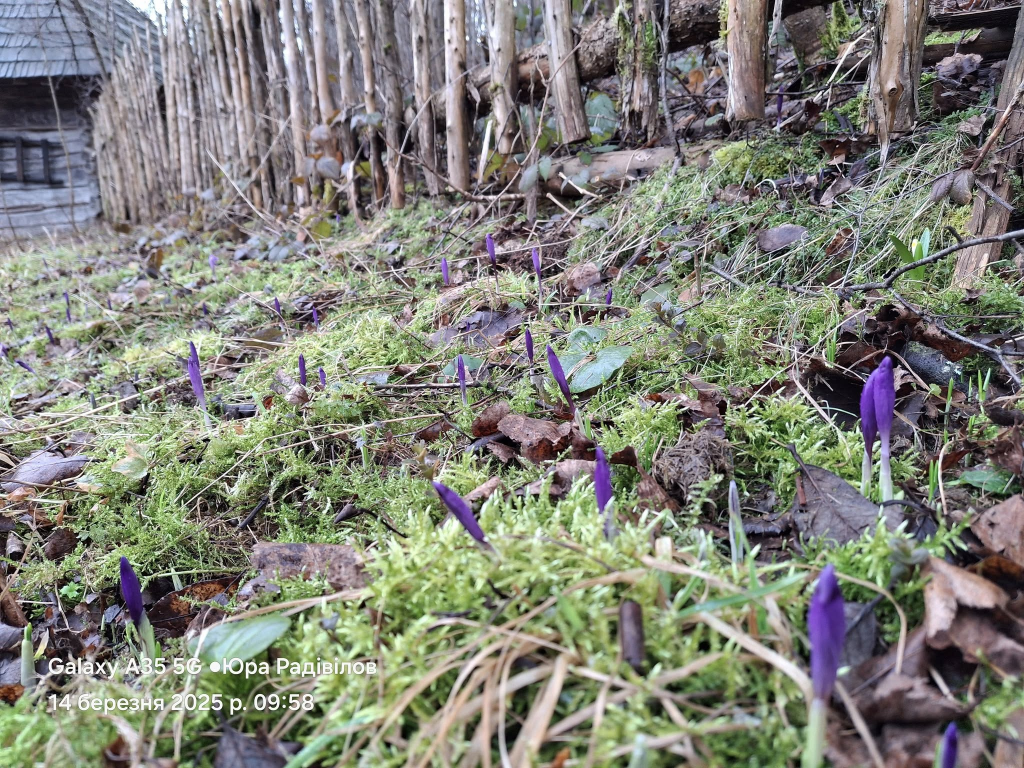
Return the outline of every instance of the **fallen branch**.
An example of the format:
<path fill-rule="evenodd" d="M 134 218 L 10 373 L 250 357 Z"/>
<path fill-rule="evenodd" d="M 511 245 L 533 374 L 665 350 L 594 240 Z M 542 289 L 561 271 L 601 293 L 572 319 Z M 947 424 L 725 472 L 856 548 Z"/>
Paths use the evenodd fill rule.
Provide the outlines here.
<path fill-rule="evenodd" d="M 841 292 L 865 291 L 886 289 L 890 288 L 897 279 L 904 274 L 922 266 L 934 263 L 951 254 L 966 248 L 992 243 L 1012 241 L 1024 238 L 1024 230 L 1016 230 L 1009 232 L 966 240 L 936 252 L 924 258 L 891 269 L 882 281 L 857 284 L 846 287 Z"/>

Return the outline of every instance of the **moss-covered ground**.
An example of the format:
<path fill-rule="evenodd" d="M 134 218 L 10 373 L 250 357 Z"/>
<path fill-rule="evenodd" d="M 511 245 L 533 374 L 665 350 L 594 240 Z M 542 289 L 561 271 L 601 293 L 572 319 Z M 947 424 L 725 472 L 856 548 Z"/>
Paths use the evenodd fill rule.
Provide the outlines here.
<path fill-rule="evenodd" d="M 915 569 L 888 591 L 901 547 L 918 547 L 940 556 L 959 550 L 962 527 L 939 516 L 938 531 L 919 540 L 880 529 L 838 549 L 807 542 L 733 562 L 725 535 L 724 475 L 710 477 L 673 513 L 640 505 L 638 472 L 617 466 L 614 475 L 618 536 L 607 541 L 587 474 L 558 496 L 514 492 L 548 475 L 548 467 L 466 452 L 473 420 L 487 404 L 506 399 L 514 412 L 551 420 L 559 396 L 539 353 L 532 383 L 519 328 L 480 348 L 461 335 L 444 343 L 431 336 L 484 308 L 523 318 L 538 346 L 569 353 L 568 334 L 580 326 L 606 331 L 591 349 L 629 345 L 633 352 L 605 383 L 580 398 L 581 422 L 608 454 L 632 446 L 645 468 L 688 427 L 682 405 L 651 393 L 696 394 L 694 379 L 734 392 L 723 419 L 742 499 L 774 497 L 776 510 L 787 510 L 796 491 L 797 465 L 788 449 L 856 484 L 864 445 L 859 430 L 825 420 L 819 404 L 785 384 L 813 358 L 829 359 L 845 317 L 888 296 L 841 298 L 822 283 L 876 278 L 899 261 L 889 235 L 909 241 L 929 228 L 934 251 L 963 231 L 968 209 L 928 199 L 933 178 L 956 167 L 969 139 L 956 132 L 962 113 L 901 142 L 885 170 L 868 153 L 864 178 L 830 207 L 815 207 L 781 180 L 826 169 L 829 159 L 811 140 L 770 138 L 718 148 L 707 166 L 659 172 L 591 214 L 596 227 L 545 221 L 533 232 L 514 219 L 470 221 L 448 203 L 421 202 L 303 246 L 254 227 L 249 259 L 233 261 L 225 232 L 182 228 L 163 243 L 160 268 L 147 277 L 139 263 L 156 245 L 135 246 L 140 233 L 16 249 L 0 260 L 0 339 L 10 348 L 0 363 L 0 453 L 16 463 L 34 450 L 85 441 L 93 461 L 75 481 L 0 501 L 25 551 L 7 549 L 7 581 L 33 623 L 67 614 L 91 626 L 103 657 L 127 661 L 135 652 L 123 618 L 88 607 L 117 605 L 118 560 L 125 555 L 154 594 L 225 575 L 253 576 L 249 556 L 256 541 L 346 544 L 365 560 L 366 586 L 338 591 L 318 576 L 222 606 L 234 618 L 287 616 L 274 658 L 373 663 L 377 674 L 309 675 L 289 671 L 243 676 L 169 668 L 161 674 L 54 677 L 44 690 L 0 706 L 0 765 L 101 766 L 111 753 L 211 766 L 223 725 L 300 749 L 287 765 L 493 765 L 536 752 L 535 765 L 795 765 L 802 750 L 808 649 L 804 616 L 814 578 L 825 563 L 835 563 L 850 601 L 886 594 L 877 607 L 883 640 L 893 642 L 922 619 L 924 580 Z M 950 289 L 952 258 L 898 284 L 902 295 L 959 328 L 1024 313 L 1021 281 L 996 263 L 975 292 Z M 183 692 L 233 697 L 247 704 L 244 712 L 54 710 L 47 697 L 171 698 Z M 478 513 L 493 550 L 482 549 L 444 513 L 430 479 L 466 494 L 494 476 L 503 482 Z M 950 694 L 965 699 L 985 689 L 984 704 L 961 723 L 965 729 L 996 729 L 1024 695 L 982 664 L 978 683 Z M 639 673 L 625 661 L 619 644 L 620 606 L 629 599 L 642 608 L 645 657 Z M 895 480 L 928 492 L 928 451 L 918 442 L 898 453 Z M 214 420 L 207 429 L 182 366 L 191 340 L 198 350 Z M 604 284 L 592 296 L 570 298 L 563 290 L 566 269 L 589 260 L 600 268 Z M 486 373 L 469 387 L 467 406 L 444 371 L 459 353 L 486 361 Z M 755 233 L 786 223 L 807 227 L 806 239 L 779 253 L 760 251 Z M 39 553 L 54 523 L 74 533 L 74 550 L 54 561 Z M 517 235 L 499 238 L 497 286 L 479 243 L 500 225 Z M 542 246 L 545 298 L 540 309 L 527 248 Z M 302 354 L 309 371 L 308 403 L 289 396 Z M 112 388 L 128 380 L 139 392 L 137 408 L 124 413 Z M 456 427 L 427 444 L 416 433 L 443 417 Z M 190 659 L 189 637 L 166 640 L 165 659 Z M 686 323 L 669 329 L 651 305 L 672 304 Z M 251 419 L 221 419 L 219 407 L 251 403 Z M 990 359 L 972 356 L 969 371 L 1001 375 Z M 747 196 L 734 202 L 720 192 L 729 184 L 744 184 Z M 440 257 L 450 262 L 454 288 L 441 285 Z M 1012 485 L 987 497 L 972 487 L 978 507 L 1003 497 Z M 336 523 L 346 503 L 368 512 Z M 980 435 L 995 431 L 981 415 L 971 426 Z M 945 473 L 954 483 L 971 456 Z M 603 308 L 606 287 L 613 287 L 613 310 Z"/>

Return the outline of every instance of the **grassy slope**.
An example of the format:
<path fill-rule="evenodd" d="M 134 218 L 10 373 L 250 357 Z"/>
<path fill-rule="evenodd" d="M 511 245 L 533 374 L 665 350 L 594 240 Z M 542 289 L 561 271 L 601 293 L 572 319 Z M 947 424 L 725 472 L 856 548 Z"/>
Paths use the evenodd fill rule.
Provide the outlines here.
<path fill-rule="evenodd" d="M 604 541 L 590 482 L 580 480 L 562 500 L 492 496 L 479 516 L 497 552 L 482 552 L 455 524 L 437 527 L 444 514 L 426 478 L 432 473 L 463 494 L 497 473 L 510 490 L 543 476 L 543 468 L 466 457 L 464 440 L 451 432 L 424 452 L 412 435 L 444 413 L 466 433 L 481 405 L 505 397 L 517 412 L 537 414 L 540 404 L 521 368 L 513 367 L 471 391 L 468 409 L 452 389 L 380 392 L 357 377 L 406 364 L 437 371 L 468 347 L 431 348 L 423 342 L 439 325 L 438 211 L 424 205 L 377 220 L 368 234 L 342 232 L 311 256 L 220 265 L 213 282 L 205 263 L 216 242 L 167 247 L 162 276 L 140 307 L 108 313 L 104 298 L 138 274 L 127 243 L 103 242 L 85 249 L 41 250 L 0 261 L 14 333 L 0 329 L 0 338 L 33 363 L 37 376 L 1 360 L 0 413 L 65 380 L 84 383 L 102 407 L 112 384 L 136 376 L 142 406 L 128 416 L 111 409 L 74 419 L 89 408 L 83 393 L 70 393 L 24 423 L 35 430 L 3 443 L 17 457 L 80 428 L 95 435 L 97 461 L 79 482 L 89 493 L 41 493 L 38 503 L 51 518 L 60 511 L 81 542 L 61 563 L 30 556 L 12 583 L 25 601 L 39 590 L 58 591 L 68 604 L 115 584 L 118 556 L 128 556 L 144 580 L 173 577 L 186 582 L 246 569 L 253 540 L 348 543 L 366 554 L 372 579 L 364 599 L 304 603 L 278 647 L 286 659 L 375 659 L 379 676 L 274 677 L 269 688 L 313 693 L 317 711 L 280 722 L 275 737 L 304 744 L 327 764 L 360 750 L 364 765 L 401 765 L 411 751 L 441 765 L 462 759 L 480 718 L 460 709 L 503 679 L 534 671 L 538 680 L 511 699 L 508 724 L 526 717 L 561 655 L 569 662 L 552 724 L 605 698 L 596 730 L 592 718 L 566 725 L 541 754 L 547 762 L 564 746 L 579 760 L 590 751 L 612 765 L 645 739 L 655 745 L 649 765 L 673 765 L 691 749 L 718 765 L 784 765 L 799 755 L 805 711 L 798 682 L 712 629 L 707 614 L 789 657 L 806 660 L 803 614 L 816 568 L 833 561 L 843 574 L 888 585 L 891 547 L 885 532 L 819 555 L 813 547 L 781 565 L 732 565 L 721 541 L 694 525 L 729 480 L 716 477 L 680 515 L 634 514 L 637 476 L 621 468 L 614 474 L 621 536 Z M 814 297 L 764 285 L 769 279 L 810 284 L 838 268 L 875 276 L 896 260 L 886 238 L 962 225 L 967 211 L 926 201 L 933 174 L 953 168 L 963 143 L 953 117 L 924 140 L 906 142 L 886 174 L 874 174 L 828 211 L 777 198 L 768 185 L 750 204 L 708 203 L 721 184 L 784 176 L 792 163 L 812 173 L 823 160 L 811 144 L 726 147 L 708 172 L 685 166 L 673 179 L 660 173 L 596 214 L 610 225 L 575 237 L 563 264 L 545 263 L 549 290 L 567 264 L 589 259 L 620 267 L 637 246 L 702 251 L 752 287 L 742 291 L 705 272 L 703 302 L 687 311 L 686 339 L 676 341 L 641 300 L 656 263 L 624 273 L 614 288 L 619 314 L 589 321 L 609 331 L 601 345 L 630 344 L 636 349 L 624 368 L 583 406 L 607 452 L 633 445 L 647 467 L 659 444 L 673 445 L 681 429 L 675 406 L 645 403 L 646 392 L 689 392 L 686 376 L 757 389 L 811 354 L 825 355 L 846 310 L 833 295 Z M 806 400 L 755 395 L 725 417 L 742 495 L 773 489 L 784 509 L 793 495 L 795 466 L 784 445 L 794 442 L 804 459 L 854 480 L 859 475 L 861 436 L 825 424 Z M 287 335 L 275 352 L 245 359 L 232 380 L 207 375 L 208 393 L 229 401 L 264 400 L 279 369 L 295 375 L 298 355 L 326 370 L 329 386 L 300 411 L 278 396 L 254 418 L 204 428 L 178 362 L 192 339 L 206 368 L 217 355 L 238 353 L 255 332 L 281 326 L 266 308 L 277 295 L 285 308 Z M 38 702 L 24 699 L 0 712 L 0 763 L 94 766 L 119 724 L 89 713 L 46 714 Z M 209 766 L 217 717 L 119 713 L 150 751 Z M 120 683 L 75 680 L 70 691 L 124 696 L 188 690 L 245 696 L 269 685 L 206 673 L 196 681 L 172 674 Z M 539 347 L 552 340 L 559 352 L 583 313 L 562 306 L 535 318 L 535 283 L 529 273 L 502 272 L 500 301 L 525 306 Z M 648 666 L 642 677 L 621 661 L 617 636 L 619 605 L 628 598 L 643 606 Z M 945 262 L 905 293 L 936 312 L 956 311 L 963 295 L 945 289 L 952 265 Z M 750 233 L 785 221 L 808 226 L 808 239 L 784 255 L 763 256 Z M 329 288 L 342 291 L 342 301 L 323 313 L 320 331 L 292 318 L 293 299 Z M 1020 285 L 988 278 L 982 312 L 1021 312 Z M 145 482 L 111 471 L 132 441 L 151 463 Z M 455 320 L 494 300 L 494 283 L 483 279 L 447 314 Z M 824 250 L 844 225 L 862 234 L 855 259 L 829 259 Z M 1021 694 L 1005 689 L 988 698 L 978 717 L 993 727 Z M 692 286 L 692 263 L 677 254 L 667 274 L 670 300 Z M 915 576 L 895 591 L 913 626 L 922 611 L 921 580 Z M 481 265 L 463 244 L 444 241 L 454 271 L 472 278 Z M 320 596 L 325 584 L 289 581 L 273 603 Z M 369 514 L 335 525 L 339 507 L 352 501 L 391 520 L 400 538 Z M 927 478 L 922 456 L 911 450 L 897 462 L 896 479 Z M 249 713 L 232 723 L 248 733 L 279 723 L 281 713 Z M 78 344 L 65 356 L 46 348 L 43 322 Z M 399 284 L 380 243 L 396 242 L 405 261 Z M 894 608 L 883 601 L 878 612 L 889 640 L 900 632 Z M 271 501 L 246 532 L 233 527 L 264 495 Z M 955 545 L 955 535 L 945 530 L 924 545 L 937 554 Z M 73 293 L 73 324 L 63 323 L 63 289 Z M 847 598 L 871 599 L 872 591 L 847 585 Z M 702 352 L 685 354 L 686 340 L 708 339 Z M 125 654 L 121 625 L 107 639 Z M 691 673 L 669 684 L 665 675 L 690 665 Z M 395 321 L 408 306 L 413 318 L 401 331 Z M 716 602 L 750 587 L 758 596 Z M 181 641 L 171 641 L 167 655 L 182 655 Z M 464 242 L 482 239 L 480 226 Z"/>

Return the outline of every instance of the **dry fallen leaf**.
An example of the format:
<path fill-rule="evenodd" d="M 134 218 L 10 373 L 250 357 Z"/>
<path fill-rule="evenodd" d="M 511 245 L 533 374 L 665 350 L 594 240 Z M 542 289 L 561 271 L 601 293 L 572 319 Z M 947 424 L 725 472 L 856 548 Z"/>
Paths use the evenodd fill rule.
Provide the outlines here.
<path fill-rule="evenodd" d="M 1017 494 L 992 507 L 977 517 L 971 524 L 971 530 L 991 552 L 1001 555 L 1024 567 L 1024 496 Z"/>

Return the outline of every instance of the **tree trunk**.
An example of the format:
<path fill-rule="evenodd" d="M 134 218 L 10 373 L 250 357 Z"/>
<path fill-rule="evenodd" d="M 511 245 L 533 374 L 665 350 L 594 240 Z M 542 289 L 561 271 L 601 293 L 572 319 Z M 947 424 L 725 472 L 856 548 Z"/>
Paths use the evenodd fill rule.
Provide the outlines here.
<path fill-rule="evenodd" d="M 927 0 L 887 0 L 874 27 L 875 40 L 869 71 L 869 105 L 868 132 L 879 135 L 883 161 L 892 135 L 912 130 L 918 115 L 918 87 L 920 83 L 928 6 Z"/>
<path fill-rule="evenodd" d="M 314 66 L 316 78 L 315 87 L 321 120 L 328 123 L 334 112 L 334 107 L 330 87 L 328 58 L 327 53 L 326 0 L 312 0 L 312 17 Z"/>
<path fill-rule="evenodd" d="M 997 106 L 999 115 L 1014 106 L 1000 136 L 1001 151 L 993 147 L 988 156 L 992 158 L 995 151 L 1000 151 L 999 163 L 995 163 L 996 170 L 978 174 L 1003 201 L 1011 201 L 1013 197 L 1012 181 L 1015 177 L 1019 180 L 1024 158 L 1021 141 L 1024 136 L 1024 109 L 1020 102 L 1020 90 L 1024 85 L 1024 11 L 1018 17 L 1014 42 L 1002 82 Z M 972 236 L 985 236 L 1005 233 L 1012 212 L 989 199 L 988 195 L 979 189 L 976 193 L 968 229 Z M 997 243 L 976 246 L 961 251 L 956 265 L 954 284 L 967 285 L 984 273 L 988 263 L 998 260 L 1002 245 Z"/>
<path fill-rule="evenodd" d="M 373 36 L 368 0 L 354 0 L 354 6 L 359 38 L 358 42 L 363 72 L 364 103 L 368 121 L 379 115 L 379 111 L 376 98 L 376 87 L 373 57 Z M 371 171 L 373 180 L 374 202 L 381 202 L 384 197 L 384 173 L 380 157 L 380 140 L 376 127 L 372 124 L 368 126 L 368 131 Z"/>
<path fill-rule="evenodd" d="M 632 26 L 630 30 L 624 14 L 620 19 L 622 39 L 629 41 L 620 72 L 621 88 L 622 132 L 625 141 L 649 141 L 656 134 L 658 125 L 658 49 L 656 28 L 657 4 L 654 0 L 634 0 Z M 751 0 L 758 3 L 764 0 Z"/>
<path fill-rule="evenodd" d="M 728 13 L 727 47 L 729 56 L 728 65 L 728 90 L 726 120 L 737 121 L 763 119 L 765 114 L 765 99 L 767 24 L 769 9 L 768 0 L 728 0 Z"/>
<path fill-rule="evenodd" d="M 291 0 L 284 0 L 281 4 L 282 34 L 284 41 L 284 64 L 288 83 L 289 105 L 289 120 L 291 128 L 292 150 L 295 177 L 303 176 L 306 156 L 305 138 L 302 117 L 301 75 L 299 67 L 299 55 L 296 36 L 294 13 Z M 296 201 L 298 205 L 306 205 L 309 200 L 308 183 L 304 178 L 301 183 L 296 185 Z"/>
<path fill-rule="evenodd" d="M 590 135 L 575 52 L 575 45 L 572 29 L 572 11 L 571 0 L 545 0 L 544 14 L 550 62 L 553 68 L 552 76 L 559 128 L 563 142 L 568 143 L 589 139 Z"/>
<path fill-rule="evenodd" d="M 349 179 L 346 187 L 348 198 L 349 211 L 358 221 L 360 217 L 359 198 L 359 184 L 355 169 L 357 158 L 357 147 L 350 123 L 351 114 L 358 101 L 354 77 L 353 55 L 348 36 L 348 24 L 342 0 L 333 0 L 336 39 L 338 55 L 338 77 L 341 100 L 342 115 L 337 127 L 340 134 L 343 157 L 346 163 L 350 163 Z"/>
<path fill-rule="evenodd" d="M 428 16 L 428 0 L 410 0 L 410 18 L 412 29 L 412 39 L 415 103 L 418 115 L 417 121 L 418 133 L 418 149 L 420 160 L 424 168 L 426 187 L 430 196 L 436 196 L 440 191 L 440 181 L 435 173 L 437 166 L 433 103 L 431 96 L 430 61 L 431 54 L 430 37 L 430 20 Z"/>
<path fill-rule="evenodd" d="M 318 101 L 316 94 L 317 84 L 316 67 L 310 33 L 310 25 L 306 5 L 306 0 L 294 0 L 295 15 L 308 87 L 310 94 L 310 100 L 309 125 L 319 124 L 323 119 L 320 113 Z M 291 0 L 282 0 L 283 3 Z"/>
<path fill-rule="evenodd" d="M 398 73 L 401 65 L 399 55 L 395 24 L 394 8 L 392 0 L 375 0 L 374 5 L 376 14 L 378 35 L 382 45 L 382 56 L 381 67 L 383 74 L 385 102 L 385 136 L 387 147 L 387 172 L 392 209 L 401 209 L 405 207 L 405 182 L 401 156 L 403 105 L 402 93 Z"/>
<path fill-rule="evenodd" d="M 512 3 L 505 0 L 494 0 L 489 38 L 492 98 L 497 150 L 501 155 L 508 156 L 514 152 L 518 125 L 516 101 L 518 69 L 515 58 L 515 9 Z"/>
<path fill-rule="evenodd" d="M 448 175 L 450 183 L 460 191 L 468 191 L 470 187 L 469 132 L 466 96 L 466 40 L 465 31 L 466 17 L 464 0 L 444 0 L 445 20 L 446 120 Z"/>
<path fill-rule="evenodd" d="M 242 4 L 243 0 L 230 0 L 231 13 L 241 97 L 241 106 L 246 134 L 243 156 L 247 161 L 250 173 L 250 185 L 255 182 L 259 174 L 259 168 L 255 116 L 253 109 L 252 92 L 248 63 L 247 46 L 242 17 L 243 11 Z M 251 186 L 251 198 L 255 207 L 262 208 L 263 202 L 260 187 Z"/>

